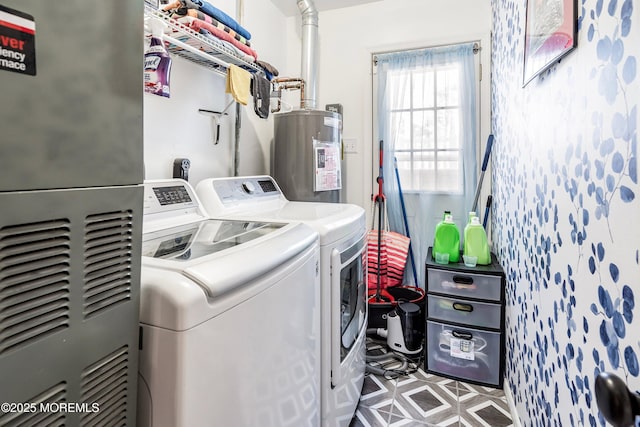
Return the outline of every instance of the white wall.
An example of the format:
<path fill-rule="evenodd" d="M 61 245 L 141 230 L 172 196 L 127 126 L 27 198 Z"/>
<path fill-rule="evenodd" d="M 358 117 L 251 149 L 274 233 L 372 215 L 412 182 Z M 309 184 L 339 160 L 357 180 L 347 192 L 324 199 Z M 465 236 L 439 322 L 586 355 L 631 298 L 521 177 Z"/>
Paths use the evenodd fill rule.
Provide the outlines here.
<path fill-rule="evenodd" d="M 144 143 L 145 179 L 152 179 L 172 177 L 173 158 L 186 157 L 191 160 L 190 181 L 194 184 L 207 177 L 230 176 L 233 172 L 233 151 L 235 116 L 235 104 L 228 109 L 228 116 L 222 117 L 220 143 L 213 146 L 213 124 L 210 117 L 199 113 L 198 108 L 220 111 L 232 101 L 230 95 L 224 94 L 225 78 L 205 68 L 174 56 L 171 77 L 171 95 L 169 99 L 147 94 L 144 98 Z M 273 65 L 285 73 L 287 36 L 283 29 L 287 24 L 287 19 L 270 1 L 258 0 L 245 0 L 242 25 L 252 34 L 251 43 L 259 58 Z M 240 162 L 239 174 L 259 174 L 268 172 L 269 148 L 273 132 L 273 118 L 261 119 L 254 113 L 251 98 L 249 104 L 241 107 Z M 236 0 L 216 0 L 215 6 L 239 20 L 240 11 L 236 11 Z"/>
<path fill-rule="evenodd" d="M 343 138 L 356 141 L 357 154 L 346 154 L 345 196 L 348 202 L 361 205 L 369 212 L 372 189 L 372 106 L 371 57 L 372 53 L 396 49 L 416 48 L 459 41 L 467 41 L 471 38 L 488 37 L 491 25 L 491 9 L 489 1 L 461 0 L 453 2 L 449 0 L 385 0 L 375 3 L 323 12 L 319 13 L 319 41 L 320 45 L 319 66 L 318 108 L 324 109 L 326 104 L 339 103 L 343 105 L 344 117 L 344 127 Z M 289 26 L 290 40 L 289 51 L 291 68 L 300 71 L 300 53 L 299 18 L 290 18 Z M 484 106 L 488 109 L 488 98 Z M 486 55 L 490 49 L 486 45 Z"/>

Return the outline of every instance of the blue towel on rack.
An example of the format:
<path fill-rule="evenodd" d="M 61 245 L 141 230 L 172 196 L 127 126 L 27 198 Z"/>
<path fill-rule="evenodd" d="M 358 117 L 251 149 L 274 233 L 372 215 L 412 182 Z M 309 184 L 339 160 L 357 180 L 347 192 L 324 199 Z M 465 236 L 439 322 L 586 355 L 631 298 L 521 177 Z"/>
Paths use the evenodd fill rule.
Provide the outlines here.
<path fill-rule="evenodd" d="M 191 2 L 197 5 L 200 11 L 216 19 L 225 25 L 229 27 L 248 40 L 252 39 L 251 38 L 251 34 L 236 21 L 228 15 L 219 9 L 215 7 L 206 1 L 202 0 L 191 0 Z"/>

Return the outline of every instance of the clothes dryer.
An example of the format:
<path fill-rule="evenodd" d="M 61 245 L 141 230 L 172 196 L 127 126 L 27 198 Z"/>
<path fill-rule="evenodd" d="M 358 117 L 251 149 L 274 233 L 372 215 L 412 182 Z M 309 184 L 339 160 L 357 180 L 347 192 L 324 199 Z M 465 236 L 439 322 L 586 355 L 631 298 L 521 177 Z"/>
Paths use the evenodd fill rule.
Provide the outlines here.
<path fill-rule="evenodd" d="M 366 237 L 365 212 L 361 207 L 349 204 L 288 201 L 273 178 L 268 176 L 241 177 L 205 179 L 196 186 L 196 191 L 206 212 L 212 217 L 265 221 L 301 221 L 318 231 L 320 240 L 321 312 L 321 366 L 322 426 L 348 426 L 355 412 L 362 390 L 366 365 L 366 324 Z"/>
<path fill-rule="evenodd" d="M 194 190 L 184 180 L 145 181 L 142 254 L 138 425 L 160 427 L 220 425 L 225 426 L 305 426 L 316 427 L 320 425 L 319 263 L 318 233 L 304 224 L 292 222 L 209 219 L 201 208 Z"/>

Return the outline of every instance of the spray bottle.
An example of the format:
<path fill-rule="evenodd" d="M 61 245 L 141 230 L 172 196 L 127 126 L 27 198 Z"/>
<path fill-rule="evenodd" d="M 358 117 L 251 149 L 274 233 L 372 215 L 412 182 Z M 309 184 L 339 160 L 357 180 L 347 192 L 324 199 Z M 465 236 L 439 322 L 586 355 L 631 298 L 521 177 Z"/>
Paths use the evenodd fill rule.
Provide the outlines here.
<path fill-rule="evenodd" d="M 150 24 L 151 28 L 151 40 L 150 45 L 145 54 L 144 63 L 144 88 L 145 92 L 165 97 L 170 97 L 170 82 L 171 58 L 162 40 L 162 36 L 165 24 L 156 20 L 152 20 Z"/>

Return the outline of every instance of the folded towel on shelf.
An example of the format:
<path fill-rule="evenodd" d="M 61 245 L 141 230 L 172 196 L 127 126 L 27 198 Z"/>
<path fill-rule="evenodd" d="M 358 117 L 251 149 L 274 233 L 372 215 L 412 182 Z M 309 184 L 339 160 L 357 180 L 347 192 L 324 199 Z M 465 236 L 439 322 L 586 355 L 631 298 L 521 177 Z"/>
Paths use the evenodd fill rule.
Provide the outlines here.
<path fill-rule="evenodd" d="M 213 36 L 210 32 L 205 29 L 200 29 L 200 34 L 206 38 L 212 41 L 223 45 L 229 49 L 234 53 L 240 58 L 246 62 L 253 63 L 255 62 L 255 58 L 252 56 L 247 54 L 236 47 L 231 43 L 227 41 L 219 39 L 218 37 Z"/>
<path fill-rule="evenodd" d="M 230 93 L 236 101 L 243 105 L 247 105 L 249 96 L 251 80 L 251 74 L 247 71 L 235 65 L 231 64 L 227 70 L 226 83 L 226 93 Z"/>
<path fill-rule="evenodd" d="M 237 41 L 241 43 L 250 47 L 251 43 L 244 37 L 229 27 L 225 25 L 213 18 L 205 14 L 200 11 L 192 9 L 187 9 L 187 16 L 189 16 L 200 19 L 227 33 Z"/>
<path fill-rule="evenodd" d="M 273 76 L 277 76 L 279 75 L 279 71 L 272 65 L 264 61 L 260 60 L 256 60 L 256 64 L 262 68 L 263 68 L 268 79 L 268 80 L 272 80 Z"/>
<path fill-rule="evenodd" d="M 246 62 L 254 63 L 256 59 L 252 56 L 242 51 L 236 47 L 231 43 L 223 40 L 220 40 L 220 42 L 231 50 L 235 53 L 242 59 Z M 209 37 L 213 37 L 215 36 L 209 35 Z"/>
<path fill-rule="evenodd" d="M 206 30 L 219 39 L 227 41 L 231 43 L 236 47 L 257 60 L 257 53 L 252 48 L 237 41 L 227 33 L 208 23 L 199 19 L 188 16 L 181 18 L 178 21 L 188 26 L 199 33 L 202 28 Z"/>
<path fill-rule="evenodd" d="M 222 11 L 218 9 L 209 3 L 203 0 L 189 0 L 196 5 L 199 10 L 223 23 L 225 25 L 226 25 L 248 40 L 252 39 L 251 38 L 251 34 L 236 21 L 228 15 Z"/>
<path fill-rule="evenodd" d="M 177 19 L 184 16 L 190 16 L 204 21 L 211 24 L 224 31 L 241 43 L 250 46 L 250 41 L 229 27 L 220 22 L 214 18 L 206 14 L 198 9 L 196 4 L 189 0 L 177 0 L 163 8 L 164 11 L 170 13 L 172 18 Z"/>
<path fill-rule="evenodd" d="M 251 92 L 254 98 L 254 112 L 261 118 L 268 118 L 270 109 L 271 82 L 260 72 L 254 74 L 251 83 Z"/>

